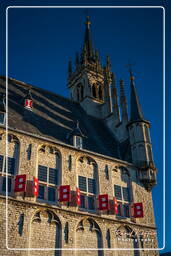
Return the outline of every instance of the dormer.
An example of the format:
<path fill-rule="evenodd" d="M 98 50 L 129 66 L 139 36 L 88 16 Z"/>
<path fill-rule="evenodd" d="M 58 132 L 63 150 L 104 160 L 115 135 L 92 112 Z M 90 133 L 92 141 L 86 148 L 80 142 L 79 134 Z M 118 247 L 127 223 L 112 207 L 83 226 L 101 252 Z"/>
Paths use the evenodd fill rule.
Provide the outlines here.
<path fill-rule="evenodd" d="M 79 126 L 79 122 L 77 121 L 76 127 L 69 133 L 67 137 L 70 143 L 76 147 L 76 148 L 81 149 L 83 148 L 83 139 L 87 138 L 86 137 L 82 132 Z"/>

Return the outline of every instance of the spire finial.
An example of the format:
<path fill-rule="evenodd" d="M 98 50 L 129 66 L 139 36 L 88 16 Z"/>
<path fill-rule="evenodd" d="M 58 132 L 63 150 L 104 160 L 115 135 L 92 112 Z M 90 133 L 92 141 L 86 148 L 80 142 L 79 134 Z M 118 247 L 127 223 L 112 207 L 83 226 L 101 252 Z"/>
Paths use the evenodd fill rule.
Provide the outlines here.
<path fill-rule="evenodd" d="M 90 28 L 90 23 L 91 25 L 90 19 L 89 15 L 88 17 L 87 15 L 86 18 L 85 24 L 88 29 Z"/>
<path fill-rule="evenodd" d="M 130 75 L 130 80 L 133 81 L 134 81 L 133 71 L 132 70 L 132 66 L 136 64 L 135 63 L 131 63 L 129 60 L 128 63 L 126 66 L 128 68 Z"/>

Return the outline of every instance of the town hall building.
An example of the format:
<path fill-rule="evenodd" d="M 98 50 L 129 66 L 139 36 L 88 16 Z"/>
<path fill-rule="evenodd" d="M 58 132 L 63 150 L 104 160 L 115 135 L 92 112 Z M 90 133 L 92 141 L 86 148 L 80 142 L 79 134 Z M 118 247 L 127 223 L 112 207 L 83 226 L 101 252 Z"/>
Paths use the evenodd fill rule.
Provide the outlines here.
<path fill-rule="evenodd" d="M 94 50 L 91 37 L 90 22 L 88 16 L 85 23 L 85 31 L 84 42 L 81 52 L 76 54 L 75 66 L 69 60 L 67 85 L 70 92 L 70 99 L 12 78 L 0 77 L 0 248 L 3 256 L 15 255 L 20 256 L 86 256 L 158 256 L 157 233 L 154 216 L 152 196 L 152 190 L 156 183 L 156 175 L 157 171 L 154 163 L 150 135 L 150 122 L 145 119 L 136 90 L 136 82 L 132 71 L 130 68 L 130 100 L 125 97 L 124 80 L 118 81 L 112 71 L 109 57 L 107 57 L 105 66 L 102 65 L 98 51 Z M 6 94 L 6 85 L 8 85 L 8 94 Z"/>

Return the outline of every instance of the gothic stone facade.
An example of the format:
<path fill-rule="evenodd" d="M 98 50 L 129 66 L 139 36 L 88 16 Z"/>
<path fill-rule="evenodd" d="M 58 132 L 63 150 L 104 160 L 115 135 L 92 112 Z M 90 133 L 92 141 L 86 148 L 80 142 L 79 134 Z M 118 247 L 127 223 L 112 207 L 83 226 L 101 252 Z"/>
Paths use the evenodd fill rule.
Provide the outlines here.
<path fill-rule="evenodd" d="M 133 75 L 130 71 L 131 103 L 131 116 L 128 118 L 127 103 L 124 91 L 124 82 L 120 80 L 120 97 L 121 115 L 119 110 L 115 75 L 111 72 L 109 57 L 105 69 L 100 64 L 98 53 L 93 51 L 90 35 L 90 23 L 87 19 L 86 24 L 84 47 L 81 54 L 76 56 L 76 70 L 72 70 L 71 61 L 69 65 L 68 87 L 71 91 L 71 100 L 62 97 L 44 90 L 13 79 L 8 79 L 8 105 L 9 109 L 8 116 L 8 134 L 6 134 L 5 121 L 4 97 L 1 97 L 0 112 L 1 118 L 0 135 L 0 247 L 3 256 L 14 255 L 18 256 L 59 255 L 99 255 L 109 256 L 134 255 L 158 255 L 157 249 L 157 240 L 151 189 L 156 183 L 156 170 L 152 156 L 152 151 L 149 130 L 149 122 L 144 119 L 137 95 Z M 34 176 L 39 179 L 39 197 L 31 196 L 26 193 L 14 193 L 15 175 L 27 174 L 27 181 L 32 181 Z M 115 195 L 119 205 L 119 212 L 115 215 L 112 208 L 107 211 L 99 211 L 98 206 L 98 197 L 102 194 L 108 194 L 111 206 Z M 59 203 L 58 189 L 60 185 L 71 185 L 71 203 Z M 143 202 L 144 218 L 134 218 L 129 211 L 130 204 Z M 81 192 L 81 206 L 76 205 L 75 192 L 78 186 Z M 5 95 L 6 78 L 0 77 L 0 92 Z M 113 248 L 129 248 L 133 250 L 110 250 Z M 5 163 L 8 159 L 8 173 L 6 173 Z M 29 106 L 25 103 L 31 100 L 34 104 Z M 8 176 L 8 190 L 6 187 L 6 176 Z M 6 141 L 8 146 L 6 161 Z M 6 189 L 8 193 L 8 200 L 6 201 Z M 153 247 L 155 250 L 146 250 Z M 73 250 L 77 248 L 83 250 Z"/>

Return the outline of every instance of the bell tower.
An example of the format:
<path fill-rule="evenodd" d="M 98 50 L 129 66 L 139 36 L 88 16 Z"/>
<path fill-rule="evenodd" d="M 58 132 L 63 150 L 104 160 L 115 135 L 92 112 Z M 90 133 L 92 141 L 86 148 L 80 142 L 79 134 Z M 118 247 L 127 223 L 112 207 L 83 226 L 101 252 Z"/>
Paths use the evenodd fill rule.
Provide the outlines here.
<path fill-rule="evenodd" d="M 102 67 L 100 60 L 99 52 L 93 49 L 90 26 L 91 22 L 90 23 L 89 17 L 86 17 L 85 26 L 85 30 L 84 41 L 81 53 L 76 53 L 75 64 L 74 70 L 71 60 L 69 61 L 68 68 L 68 87 L 70 90 L 71 98 L 74 101 L 79 102 L 80 104 L 88 114 L 94 116 L 98 118 L 106 118 L 112 111 L 112 105 L 110 97 L 110 85 L 112 81 L 112 73 L 110 69 L 111 64 L 110 63 L 109 57 L 107 57 L 106 66 Z"/>

